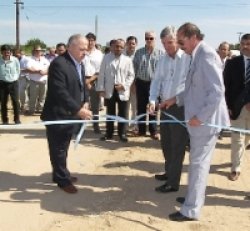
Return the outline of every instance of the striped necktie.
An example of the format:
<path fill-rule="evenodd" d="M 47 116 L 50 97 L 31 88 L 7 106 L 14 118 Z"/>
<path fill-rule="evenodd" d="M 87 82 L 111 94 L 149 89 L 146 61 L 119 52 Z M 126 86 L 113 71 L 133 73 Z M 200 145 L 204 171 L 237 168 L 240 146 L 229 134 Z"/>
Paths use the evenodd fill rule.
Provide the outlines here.
<path fill-rule="evenodd" d="M 247 67 L 246 65 L 245 79 L 245 83 L 247 84 L 250 80 L 250 58 L 247 59 L 247 65 L 246 63 Z"/>

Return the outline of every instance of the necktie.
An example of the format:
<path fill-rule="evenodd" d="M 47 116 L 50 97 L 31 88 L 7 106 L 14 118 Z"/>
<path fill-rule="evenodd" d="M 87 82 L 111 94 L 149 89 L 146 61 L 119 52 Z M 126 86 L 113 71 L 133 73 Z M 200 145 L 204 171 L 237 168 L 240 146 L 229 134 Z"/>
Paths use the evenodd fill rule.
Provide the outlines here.
<path fill-rule="evenodd" d="M 250 59 L 247 59 L 247 63 L 245 77 L 245 83 L 248 83 L 250 80 Z"/>

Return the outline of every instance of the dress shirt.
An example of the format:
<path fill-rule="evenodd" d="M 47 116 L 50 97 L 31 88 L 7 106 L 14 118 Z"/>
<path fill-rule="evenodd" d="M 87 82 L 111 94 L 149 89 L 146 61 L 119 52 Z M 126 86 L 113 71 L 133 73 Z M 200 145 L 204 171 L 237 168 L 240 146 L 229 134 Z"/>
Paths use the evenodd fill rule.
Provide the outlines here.
<path fill-rule="evenodd" d="M 167 53 L 161 57 L 157 65 L 155 73 L 154 78 L 151 83 L 149 100 L 151 104 L 155 104 L 159 95 L 162 101 L 168 100 L 184 91 L 186 75 L 189 68 L 190 56 L 186 55 L 183 51 L 179 49 L 176 54 L 174 58 L 170 57 Z"/>
<path fill-rule="evenodd" d="M 16 81 L 19 77 L 20 73 L 20 66 L 19 61 L 16 57 L 12 56 L 11 55 L 9 60 L 4 60 L 1 56 L 0 59 L 0 80 L 4 81 L 5 82 L 12 82 Z"/>
<path fill-rule="evenodd" d="M 143 47 L 136 51 L 133 61 L 134 65 L 135 76 L 136 80 L 137 78 L 144 81 L 151 81 L 152 78 L 155 71 L 156 65 L 158 61 L 163 54 L 162 50 L 154 49 L 151 54 L 147 52 L 146 47 Z"/>

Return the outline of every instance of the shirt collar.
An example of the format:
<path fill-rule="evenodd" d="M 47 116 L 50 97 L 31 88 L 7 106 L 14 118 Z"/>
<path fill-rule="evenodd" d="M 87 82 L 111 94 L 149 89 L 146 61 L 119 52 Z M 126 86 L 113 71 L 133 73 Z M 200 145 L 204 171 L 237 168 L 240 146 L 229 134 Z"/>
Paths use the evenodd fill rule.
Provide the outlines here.
<path fill-rule="evenodd" d="M 192 60 L 194 60 L 195 56 L 197 52 L 197 51 L 203 42 L 201 40 L 196 46 L 192 52 L 191 57 L 192 55 Z"/>

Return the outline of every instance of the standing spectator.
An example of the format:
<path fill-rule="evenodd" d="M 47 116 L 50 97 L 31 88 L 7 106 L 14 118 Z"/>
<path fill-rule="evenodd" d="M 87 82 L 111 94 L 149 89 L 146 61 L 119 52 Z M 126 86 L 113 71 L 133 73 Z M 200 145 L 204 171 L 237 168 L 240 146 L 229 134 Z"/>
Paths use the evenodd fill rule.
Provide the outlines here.
<path fill-rule="evenodd" d="M 243 129 L 250 129 L 250 98 L 249 94 L 250 86 L 250 34 L 245 34 L 241 37 L 240 46 L 241 55 L 233 58 L 227 61 L 224 71 L 225 91 L 227 105 L 231 119 L 232 126 Z M 231 172 L 228 177 L 230 180 L 234 181 L 238 179 L 240 175 L 242 162 L 245 151 L 246 146 L 249 140 L 249 136 L 243 133 L 235 132 L 231 132 L 231 161 L 232 163 Z M 244 104 L 241 109 L 236 110 L 238 107 L 234 105 L 239 105 L 239 101 L 240 97 Z M 248 91 L 246 97 L 242 98 L 242 92 L 246 90 Z"/>
<path fill-rule="evenodd" d="M 155 71 L 156 65 L 159 59 L 163 52 L 155 48 L 156 42 L 155 43 L 156 37 L 155 32 L 151 31 L 147 31 L 145 34 L 145 43 L 146 41 L 145 47 L 141 48 L 136 51 L 134 59 L 135 82 L 137 99 L 137 115 L 146 114 L 149 97 L 150 85 Z M 149 131 L 152 139 L 159 139 L 159 135 L 157 132 L 157 127 L 156 123 L 149 123 Z M 139 131 L 137 135 L 142 136 L 146 136 L 146 122 L 138 124 Z M 149 116 L 149 121 L 156 120 L 156 116 L 151 114 Z M 146 115 L 139 120 L 144 122 L 146 119 Z"/>
<path fill-rule="evenodd" d="M 157 65 L 154 78 L 151 83 L 150 90 L 150 95 L 149 99 L 150 103 L 149 110 L 153 114 L 157 106 L 159 97 L 160 98 L 161 120 L 167 120 L 172 119 L 166 114 L 170 114 L 182 122 L 184 119 L 184 107 L 174 103 L 171 107 L 165 107 L 165 101 L 170 99 L 183 92 L 185 87 L 185 80 L 189 62 L 190 64 L 190 57 L 183 52 L 179 47 L 177 41 L 176 29 L 172 26 L 168 26 L 162 30 L 160 37 L 166 52 L 166 54 L 161 57 Z M 161 123 L 160 125 L 161 145 L 165 161 L 165 170 L 164 174 L 154 175 L 157 180 L 166 181 L 166 183 L 154 189 L 158 192 L 167 193 L 179 190 L 181 173 L 185 152 L 186 145 L 188 141 L 188 136 L 186 128 L 182 124 L 176 123 Z"/>
<path fill-rule="evenodd" d="M 46 91 L 47 79 L 48 68 L 50 64 L 48 60 L 44 57 L 42 52 L 43 52 L 40 46 L 35 46 L 33 49 L 33 55 L 27 64 L 27 70 L 29 73 L 30 82 L 29 91 L 29 110 L 26 115 L 33 115 L 36 111 L 40 112 L 38 111 L 42 110 L 45 98 Z"/>
<path fill-rule="evenodd" d="M 51 63 L 57 56 L 56 52 L 56 48 L 54 47 L 50 47 L 49 49 L 49 53 L 45 55 L 45 58 Z"/>
<path fill-rule="evenodd" d="M 223 64 L 223 69 L 224 69 L 226 62 L 230 57 L 230 46 L 228 42 L 224 42 L 220 43 L 220 44 L 218 48 L 218 53 L 220 57 Z"/>
<path fill-rule="evenodd" d="M 168 219 L 179 222 L 199 219 L 202 207 L 205 200 L 205 193 L 212 155 L 214 151 L 220 128 L 207 126 L 206 124 L 212 124 L 224 126 L 229 126 L 230 122 L 228 116 L 224 95 L 224 86 L 222 74 L 222 66 L 220 58 L 214 49 L 203 42 L 203 35 L 198 27 L 191 23 L 185 23 L 178 29 L 177 36 L 179 45 L 187 54 L 191 55 L 192 59 L 189 71 L 186 78 L 185 89 L 182 97 L 172 99 L 165 103 L 168 107 L 179 100 L 184 102 L 185 114 L 185 119 L 187 121 L 187 127 L 190 138 L 189 172 L 187 193 L 185 198 L 177 198 L 178 201 L 184 201 L 181 207 L 180 211 L 170 214 Z"/>
<path fill-rule="evenodd" d="M 20 108 L 21 113 L 23 113 L 28 110 L 29 99 L 28 92 L 29 84 L 30 80 L 29 78 L 29 74 L 27 71 L 27 64 L 29 60 L 30 59 L 26 56 L 25 55 L 24 51 L 17 49 L 14 52 L 15 57 L 16 57 L 19 59 L 21 71 L 19 79 L 19 96 L 21 105 Z"/>
<path fill-rule="evenodd" d="M 87 90 L 84 83 L 84 69 L 82 63 L 84 56 L 87 51 L 88 41 L 84 36 L 78 35 L 74 35 L 69 38 L 68 45 L 68 51 L 54 60 L 51 64 L 49 69 L 48 90 L 44 107 L 41 117 L 42 120 L 50 120 L 48 121 L 59 120 L 91 119 L 92 114 L 88 107 L 88 97 Z M 50 160 L 52 167 L 52 180 L 63 190 L 68 193 L 76 193 L 77 189 L 73 184 L 78 179 L 72 176 L 67 168 L 67 159 L 70 142 L 72 135 L 76 132 L 78 125 L 70 124 L 63 124 L 61 125 L 52 125 L 46 126 L 46 131 L 49 149 Z"/>
<path fill-rule="evenodd" d="M 97 85 L 97 91 L 100 91 L 100 94 L 106 99 L 107 115 L 116 115 L 116 102 L 118 105 L 118 116 L 125 118 L 127 118 L 128 110 L 128 103 L 130 92 L 130 88 L 132 83 L 134 79 L 134 73 L 132 60 L 128 57 L 122 54 L 125 47 L 125 41 L 122 39 L 117 39 L 115 44 L 114 53 L 110 53 L 106 55 L 103 60 L 101 65 L 99 77 Z M 109 120 L 106 124 L 106 135 L 101 138 L 103 141 L 108 140 L 113 138 L 114 126 L 114 122 Z M 128 140 L 126 134 L 126 123 L 118 122 L 118 134 L 122 142 L 127 142 Z"/>
<path fill-rule="evenodd" d="M 62 43 L 58 43 L 56 46 L 56 53 L 57 55 L 61 55 L 65 53 L 66 51 L 66 44 Z"/>
<path fill-rule="evenodd" d="M 15 124 L 20 124 L 20 112 L 19 97 L 18 80 L 20 73 L 20 66 L 19 62 L 17 58 L 11 55 L 11 48 L 10 46 L 5 44 L 1 46 L 0 68 L 0 87 L 1 109 L 1 113 L 2 123 L 4 124 L 8 124 L 9 120 L 7 110 L 8 96 L 10 95 L 14 112 L 14 120 Z"/>
<path fill-rule="evenodd" d="M 218 46 L 218 51 L 217 51 L 221 59 L 223 66 L 223 70 L 227 61 L 230 57 L 230 47 L 229 43 L 224 41 L 225 42 L 220 43 L 219 48 Z M 221 140 L 222 140 L 223 136 L 223 129 L 220 133 L 218 138 Z"/>
<path fill-rule="evenodd" d="M 128 36 L 126 40 L 126 48 L 124 54 L 131 58 L 133 61 L 134 57 L 136 48 L 138 41 L 136 37 L 134 36 Z M 132 84 L 131 87 L 129 103 L 129 111 L 131 111 L 131 119 L 133 119 L 136 117 L 137 113 L 136 109 L 137 109 L 136 101 L 137 101 L 136 97 L 136 93 L 135 84 Z M 136 133 L 137 131 L 138 133 L 138 127 L 135 123 L 133 126 L 133 130 L 132 131 Z"/>
<path fill-rule="evenodd" d="M 90 92 L 90 108 L 94 116 L 93 115 L 93 120 L 99 121 L 100 94 L 96 91 L 96 84 L 98 80 L 99 73 L 101 62 L 103 58 L 103 54 L 100 50 L 96 49 L 96 36 L 92 33 L 88 33 L 86 36 L 89 42 L 88 48 L 88 52 L 84 59 L 89 65 L 86 64 L 85 68 L 86 82 Z M 100 130 L 99 124 L 98 122 L 94 122 L 93 124 L 94 132 L 98 134 L 101 133 Z"/>

